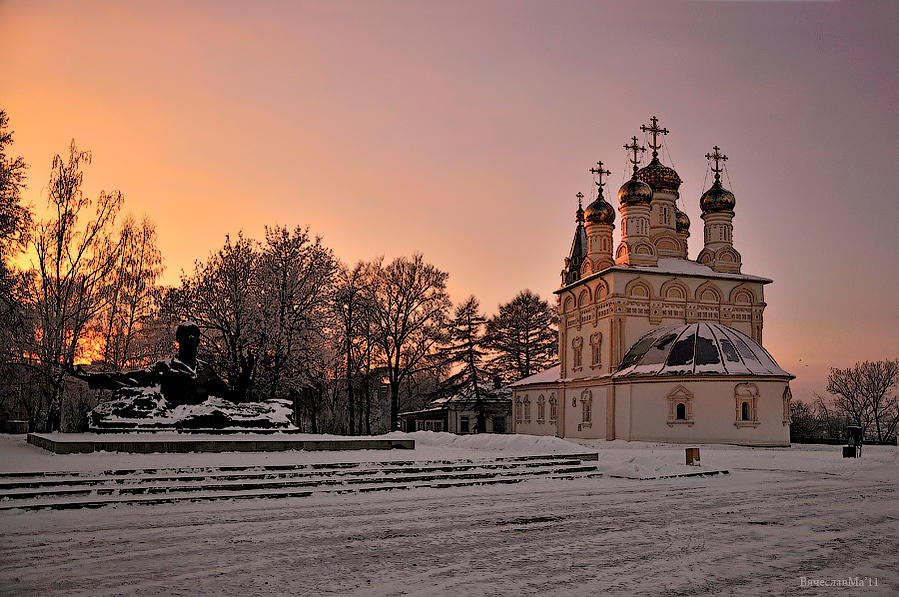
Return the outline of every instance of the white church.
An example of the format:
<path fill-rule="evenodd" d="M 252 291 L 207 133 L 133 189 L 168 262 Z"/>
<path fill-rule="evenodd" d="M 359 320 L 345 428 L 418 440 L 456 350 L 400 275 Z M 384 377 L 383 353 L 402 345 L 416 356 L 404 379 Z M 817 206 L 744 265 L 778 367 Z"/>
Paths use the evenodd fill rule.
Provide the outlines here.
<path fill-rule="evenodd" d="M 598 162 L 596 199 L 583 210 L 578 195 L 577 228 L 558 294 L 560 364 L 513 384 L 512 432 L 598 439 L 783 446 L 790 444 L 790 380 L 795 377 L 780 368 L 762 346 L 764 286 L 772 280 L 741 272 L 741 256 L 732 241 L 735 196 L 720 183 L 725 157 L 716 146 L 706 158 L 713 162 L 714 182 L 700 199 L 704 229 L 704 245 L 695 261 L 688 258 L 689 219 L 677 206 L 681 179 L 675 171 L 659 162 L 660 135 L 668 135 L 655 117 L 640 129 L 650 135 L 651 161 L 640 169 L 637 138 L 624 147 L 632 154 L 633 176 L 618 191 L 622 239 L 614 248 L 615 209 L 603 197 L 603 177 L 609 174 Z"/>

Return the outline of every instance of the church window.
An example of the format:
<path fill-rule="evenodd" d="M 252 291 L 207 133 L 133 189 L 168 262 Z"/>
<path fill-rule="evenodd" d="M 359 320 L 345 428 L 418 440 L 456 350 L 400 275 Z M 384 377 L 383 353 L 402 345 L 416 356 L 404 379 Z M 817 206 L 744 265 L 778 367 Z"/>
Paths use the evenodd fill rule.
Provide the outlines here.
<path fill-rule="evenodd" d="M 736 385 L 734 392 L 736 412 L 735 415 L 735 426 L 740 427 L 758 427 L 760 423 L 758 419 L 758 406 L 759 390 L 757 385 L 750 383 L 742 383 Z"/>
<path fill-rule="evenodd" d="M 515 403 L 515 416 L 516 422 L 522 422 L 522 402 L 520 398 L 516 398 Z"/>
<path fill-rule="evenodd" d="M 556 423 L 558 419 L 558 402 L 554 395 L 551 395 L 549 402 L 550 406 L 549 423 Z"/>
<path fill-rule="evenodd" d="M 590 336 L 591 356 L 591 367 L 594 368 L 601 367 L 601 353 L 602 335 L 599 331 Z"/>
<path fill-rule="evenodd" d="M 542 395 L 540 395 L 537 402 L 537 423 L 543 423 L 545 419 L 545 397 Z"/>
<path fill-rule="evenodd" d="M 583 337 L 577 336 L 572 339 L 573 357 L 573 370 L 576 371 L 580 370 L 582 367 L 582 359 Z"/>
<path fill-rule="evenodd" d="M 791 403 L 792 397 L 790 387 L 786 386 L 783 393 L 783 425 L 785 426 L 791 424 Z"/>
<path fill-rule="evenodd" d="M 531 415 L 531 404 L 529 399 L 526 395 L 523 402 L 524 410 L 524 423 L 530 423 Z"/>
<path fill-rule="evenodd" d="M 682 385 L 678 385 L 674 390 L 669 393 L 667 397 L 668 405 L 668 426 L 673 427 L 676 425 L 685 425 L 692 428 L 694 422 L 693 413 L 694 395 Z"/>
<path fill-rule="evenodd" d="M 592 423 L 592 392 L 589 390 L 584 390 L 581 395 L 582 411 L 582 423 Z"/>

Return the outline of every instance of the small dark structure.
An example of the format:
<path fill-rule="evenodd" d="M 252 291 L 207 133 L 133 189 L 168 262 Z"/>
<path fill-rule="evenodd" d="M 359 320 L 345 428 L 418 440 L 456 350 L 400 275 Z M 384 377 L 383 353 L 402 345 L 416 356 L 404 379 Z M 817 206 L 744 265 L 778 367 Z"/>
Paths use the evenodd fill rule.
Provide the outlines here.
<path fill-rule="evenodd" d="M 462 391 L 455 395 L 434 400 L 423 410 L 399 413 L 401 430 L 406 432 L 423 431 L 449 432 L 463 435 L 476 433 L 477 409 L 473 391 L 469 390 Z M 512 404 L 510 387 L 497 387 L 495 383 L 493 387 L 486 385 L 481 386 L 481 401 L 487 433 L 508 433 L 511 429 Z"/>
<path fill-rule="evenodd" d="M 846 427 L 847 439 L 848 445 L 843 447 L 843 456 L 844 458 L 848 457 L 857 458 L 861 456 L 862 443 L 862 428 L 859 426 L 851 425 Z"/>

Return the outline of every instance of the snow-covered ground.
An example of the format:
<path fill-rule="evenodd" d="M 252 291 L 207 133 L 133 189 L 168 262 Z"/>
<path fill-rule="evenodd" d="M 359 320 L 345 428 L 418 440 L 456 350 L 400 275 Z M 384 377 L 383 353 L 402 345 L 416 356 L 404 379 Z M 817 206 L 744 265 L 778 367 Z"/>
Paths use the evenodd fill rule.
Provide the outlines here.
<path fill-rule="evenodd" d="M 602 477 L 564 481 L 543 479 L 516 484 L 269 499 L 146 506 L 122 505 L 88 510 L 0 512 L 0 595 L 444 595 L 795 595 L 899 595 L 899 452 L 896 447 L 866 446 L 861 460 L 843 459 L 838 445 L 771 448 L 701 445 L 701 470 L 729 470 L 727 475 L 640 480 L 610 476 L 666 477 L 686 470 L 683 445 L 594 441 L 575 444 L 557 438 L 507 435 L 460 436 L 421 432 L 397 435 L 416 439 L 416 450 L 202 454 L 91 454 L 55 455 L 26 444 L 21 436 L 0 436 L 0 471 L 92 471 L 127 468 L 409 460 L 450 460 L 533 454 L 598 452 Z"/>

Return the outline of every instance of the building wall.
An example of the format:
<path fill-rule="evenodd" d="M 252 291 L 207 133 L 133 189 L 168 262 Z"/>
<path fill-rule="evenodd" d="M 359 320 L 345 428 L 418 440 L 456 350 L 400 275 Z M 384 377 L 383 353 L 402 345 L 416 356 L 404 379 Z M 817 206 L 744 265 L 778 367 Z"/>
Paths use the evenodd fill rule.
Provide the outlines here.
<path fill-rule="evenodd" d="M 612 271 L 562 291 L 559 297 L 561 378 L 568 379 L 594 377 L 614 370 L 626 351 L 645 334 L 658 327 L 705 321 L 729 325 L 762 344 L 763 313 L 765 307 L 762 282 L 754 281 L 682 276 L 660 273 Z M 598 355 L 594 355 L 594 347 L 599 344 Z"/>
<path fill-rule="evenodd" d="M 513 433 L 520 433 L 534 435 L 553 435 L 560 436 L 559 418 L 562 414 L 561 394 L 559 385 L 554 384 L 529 386 L 521 390 L 516 389 L 513 393 L 512 422 L 510 429 Z M 555 401 L 555 419 L 553 415 L 553 401 Z M 543 399 L 543 409 L 542 414 L 540 406 Z"/>
<path fill-rule="evenodd" d="M 630 401 L 631 410 L 636 416 L 630 418 L 629 440 L 651 441 L 769 445 L 790 445 L 789 425 L 785 423 L 784 394 L 789 382 L 781 379 L 771 380 L 755 377 L 738 378 L 733 377 L 717 380 L 690 379 L 666 382 L 632 383 L 616 386 L 616 403 L 619 398 Z M 671 420 L 671 406 L 678 403 L 687 404 L 693 416 L 688 420 Z M 745 401 L 749 406 L 749 419 L 743 420 L 740 405 Z M 626 396 L 620 395 L 626 387 Z"/>

